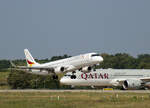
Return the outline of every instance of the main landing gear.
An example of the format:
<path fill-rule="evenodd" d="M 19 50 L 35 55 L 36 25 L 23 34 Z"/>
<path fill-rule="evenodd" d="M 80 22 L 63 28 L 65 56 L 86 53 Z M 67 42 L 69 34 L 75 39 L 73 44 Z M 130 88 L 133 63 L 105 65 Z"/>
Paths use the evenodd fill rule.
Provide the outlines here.
<path fill-rule="evenodd" d="M 54 71 L 48 70 L 48 74 L 52 75 L 53 80 L 58 80 L 58 75 L 56 75 L 56 73 Z"/>
<path fill-rule="evenodd" d="M 96 65 L 93 66 L 93 71 L 96 71 Z"/>
<path fill-rule="evenodd" d="M 58 80 L 58 75 L 55 74 L 52 76 L 54 80 Z"/>

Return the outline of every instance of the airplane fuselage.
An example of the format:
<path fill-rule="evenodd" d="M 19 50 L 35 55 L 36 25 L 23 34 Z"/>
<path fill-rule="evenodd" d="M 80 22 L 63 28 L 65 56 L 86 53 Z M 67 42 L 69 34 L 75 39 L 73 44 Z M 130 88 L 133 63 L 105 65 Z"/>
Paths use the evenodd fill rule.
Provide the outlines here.
<path fill-rule="evenodd" d="M 75 74 L 76 78 L 74 79 L 71 78 L 71 73 L 67 73 L 64 77 L 62 77 L 60 81 L 61 83 L 66 85 L 81 86 L 123 86 L 118 82 L 121 81 L 131 80 L 132 79 L 134 81 L 138 80 L 138 81 L 143 78 L 149 78 L 150 76 L 150 70 L 138 69 L 97 69 L 95 72 L 85 73 L 78 72 Z"/>
<path fill-rule="evenodd" d="M 102 60 L 103 62 L 103 58 L 100 56 L 90 57 L 93 56 L 91 55 L 96 53 L 88 53 L 86 53 L 88 54 L 83 54 L 81 55 L 68 58 L 64 59 L 51 62 L 38 65 L 40 66 L 38 67 L 48 67 L 52 68 L 51 67 L 55 68 L 60 67 L 67 67 L 65 71 L 66 72 L 72 71 L 78 69 L 79 69 L 86 66 L 92 66 L 92 65 L 100 63 Z M 58 72 L 59 74 L 59 71 Z"/>

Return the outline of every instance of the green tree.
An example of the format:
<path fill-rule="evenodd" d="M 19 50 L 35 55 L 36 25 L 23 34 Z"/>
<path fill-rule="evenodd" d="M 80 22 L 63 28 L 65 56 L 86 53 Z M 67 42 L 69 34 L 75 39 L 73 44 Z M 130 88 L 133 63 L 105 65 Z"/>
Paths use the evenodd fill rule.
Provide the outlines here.
<path fill-rule="evenodd" d="M 139 57 L 137 58 L 138 62 L 138 68 L 143 69 L 150 69 L 150 54 L 142 54 L 137 56 Z"/>
<path fill-rule="evenodd" d="M 101 63 L 99 68 L 107 69 L 107 68 L 122 69 L 133 69 L 137 67 L 138 63 L 137 64 L 137 59 L 125 53 L 118 53 L 114 55 L 110 55 L 105 53 L 101 55 L 104 59 L 105 60 Z"/>
<path fill-rule="evenodd" d="M 24 71 L 18 70 L 13 69 L 10 74 L 8 78 L 8 84 L 9 84 L 11 88 L 16 89 L 28 89 L 26 88 L 35 89 L 35 88 L 38 89 L 44 88 L 51 89 L 58 89 L 60 88 L 59 81 L 57 80 L 53 80 L 52 76 L 48 75 L 45 76 L 41 75 L 36 75 L 28 73 Z"/>
<path fill-rule="evenodd" d="M 10 64 L 8 60 L 0 60 L 0 69 L 1 71 L 10 67 Z"/>

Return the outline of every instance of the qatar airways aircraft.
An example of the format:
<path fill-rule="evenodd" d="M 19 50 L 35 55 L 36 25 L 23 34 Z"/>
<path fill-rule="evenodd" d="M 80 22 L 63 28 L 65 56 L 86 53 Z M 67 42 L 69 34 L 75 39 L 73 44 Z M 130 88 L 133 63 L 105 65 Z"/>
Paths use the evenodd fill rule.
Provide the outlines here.
<path fill-rule="evenodd" d="M 112 86 L 119 86 L 126 90 L 127 89 L 138 89 L 145 88 L 149 86 L 150 86 L 150 70 L 146 69 L 97 69 L 97 70 L 93 72 L 94 71 L 88 72 L 90 73 L 85 73 L 77 72 L 74 74 L 68 72 L 61 78 L 60 82 L 65 85 L 80 86 L 92 86 L 90 87 L 97 86 L 107 87 Z"/>
<path fill-rule="evenodd" d="M 93 66 L 97 64 L 98 64 L 103 61 L 103 59 L 100 55 L 100 54 L 95 53 L 91 53 L 83 54 L 76 56 L 68 58 L 55 61 L 42 64 L 37 63 L 32 56 L 28 50 L 29 49 L 24 49 L 25 56 L 26 58 L 27 66 L 15 66 L 12 62 L 11 64 L 15 67 L 19 68 L 20 69 L 28 69 L 29 71 L 33 71 L 33 74 L 35 70 L 41 71 L 39 72 L 41 73 L 47 71 L 50 75 L 51 73 L 55 76 L 52 78 L 58 78 L 56 74 L 58 73 L 67 72 L 71 72 L 75 73 L 76 70 L 79 70 L 83 72 L 87 72 L 91 71 Z M 35 73 L 36 75 L 36 72 Z"/>

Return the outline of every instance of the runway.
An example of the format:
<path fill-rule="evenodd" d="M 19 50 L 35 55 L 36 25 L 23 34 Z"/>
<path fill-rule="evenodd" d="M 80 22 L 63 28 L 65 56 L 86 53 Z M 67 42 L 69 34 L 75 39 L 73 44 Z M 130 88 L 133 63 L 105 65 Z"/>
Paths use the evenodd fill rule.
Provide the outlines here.
<path fill-rule="evenodd" d="M 0 93 L 9 92 L 41 92 L 42 93 L 47 92 L 45 93 L 50 92 L 63 92 L 61 93 L 66 92 L 91 92 L 106 93 L 150 93 L 150 90 L 40 90 L 28 89 L 26 90 L 0 90 Z"/>

